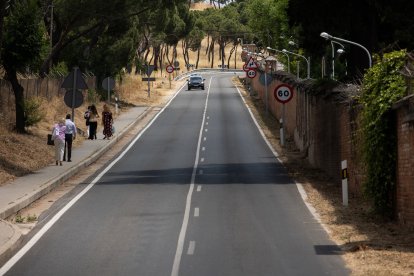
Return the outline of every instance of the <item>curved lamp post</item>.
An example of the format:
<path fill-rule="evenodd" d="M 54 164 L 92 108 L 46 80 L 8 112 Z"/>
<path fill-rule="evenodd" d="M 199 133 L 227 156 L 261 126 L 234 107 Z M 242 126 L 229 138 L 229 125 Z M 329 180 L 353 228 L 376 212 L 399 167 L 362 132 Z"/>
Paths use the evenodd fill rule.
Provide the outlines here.
<path fill-rule="evenodd" d="M 335 49 L 334 44 L 340 45 L 341 49 L 338 49 L 338 53 L 341 54 L 344 52 L 344 45 L 336 41 L 332 40 L 330 40 L 331 44 L 332 52 L 332 76 L 331 76 L 334 81 L 335 77 Z M 341 50 L 343 51 L 340 51 Z"/>
<path fill-rule="evenodd" d="M 310 64 L 309 60 L 305 57 L 299 54 L 288 51 L 285 49 L 283 49 L 282 52 L 291 54 L 302 58 L 305 59 L 306 63 L 307 61 L 307 77 L 309 80 L 310 76 Z"/>
<path fill-rule="evenodd" d="M 270 48 L 272 47 L 267 47 L 267 50 L 269 50 L 281 53 L 285 55 L 286 55 L 288 62 L 288 73 L 290 73 L 290 59 L 288 54 L 283 52 L 284 51 L 281 51 L 276 49 Z"/>
<path fill-rule="evenodd" d="M 373 67 L 372 66 L 372 60 L 370 52 L 363 46 L 362 45 L 355 42 L 351 41 L 336 37 L 332 36 L 325 32 L 323 32 L 319 35 L 322 37 L 329 40 L 334 41 L 340 41 L 346 43 L 352 44 L 357 46 L 361 48 L 367 53 L 369 60 L 369 68 Z"/>
<path fill-rule="evenodd" d="M 267 57 L 266 57 L 261 53 L 255 53 L 257 57 L 258 56 L 259 56 L 265 60 L 264 80 L 265 82 L 265 100 L 266 112 L 268 115 L 268 87 L 267 74 L 268 64 Z"/>

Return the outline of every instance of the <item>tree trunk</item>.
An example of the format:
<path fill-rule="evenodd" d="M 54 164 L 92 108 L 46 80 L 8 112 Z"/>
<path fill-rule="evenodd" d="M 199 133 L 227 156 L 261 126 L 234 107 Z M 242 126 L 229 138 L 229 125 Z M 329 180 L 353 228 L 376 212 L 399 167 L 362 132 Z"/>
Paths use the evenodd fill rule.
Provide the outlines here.
<path fill-rule="evenodd" d="M 10 82 L 11 83 L 15 98 L 16 120 L 15 130 L 19 133 L 26 133 L 25 126 L 24 100 L 24 89 L 19 83 L 17 77 L 17 73 L 15 69 L 10 68 L 7 66 L 5 66 L 6 76 L 7 78 Z"/>
<path fill-rule="evenodd" d="M 211 68 L 215 67 L 214 66 L 214 43 L 215 45 L 214 40 L 213 41 L 212 39 L 210 48 L 211 60 Z"/>
<path fill-rule="evenodd" d="M 230 51 L 229 56 L 227 62 L 227 66 L 229 70 L 230 68 L 230 60 L 232 56 L 232 55 L 235 50 L 237 46 L 238 45 L 234 45 Z M 236 67 L 235 68 L 236 70 Z"/>
<path fill-rule="evenodd" d="M 169 50 L 170 50 L 168 45 L 165 45 L 164 52 L 164 58 L 167 60 L 168 64 L 172 64 L 169 56 Z"/>
<path fill-rule="evenodd" d="M 154 55 L 154 67 L 155 65 L 154 70 L 157 71 L 159 66 L 162 71 L 162 66 L 160 58 L 160 44 L 159 46 L 153 47 Z M 159 64 L 160 66 L 157 65 Z"/>
<path fill-rule="evenodd" d="M 1 55 L 2 44 L 3 30 L 4 20 L 6 9 L 5 10 L 6 4 L 6 0 L 0 0 L 0 57 Z"/>
<path fill-rule="evenodd" d="M 197 58 L 195 68 L 198 69 L 198 67 L 200 56 L 201 47 L 199 47 L 197 51 Z"/>

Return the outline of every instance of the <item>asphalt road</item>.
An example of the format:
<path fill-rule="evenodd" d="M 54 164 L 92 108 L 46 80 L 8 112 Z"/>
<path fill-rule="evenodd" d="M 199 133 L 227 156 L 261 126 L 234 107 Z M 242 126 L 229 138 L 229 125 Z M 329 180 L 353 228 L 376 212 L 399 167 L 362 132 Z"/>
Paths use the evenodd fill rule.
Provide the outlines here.
<path fill-rule="evenodd" d="M 347 275 L 339 250 L 328 238 L 326 233 L 313 217 L 302 200 L 295 183 L 290 179 L 260 134 L 231 79 L 232 75 L 218 75 L 206 75 L 206 90 L 183 90 L 136 140 L 131 145 L 128 151 L 123 153 L 94 179 L 50 229 L 40 230 L 46 233 L 32 246 L 9 271 L 7 275 L 189 275 L 235 275 Z"/>

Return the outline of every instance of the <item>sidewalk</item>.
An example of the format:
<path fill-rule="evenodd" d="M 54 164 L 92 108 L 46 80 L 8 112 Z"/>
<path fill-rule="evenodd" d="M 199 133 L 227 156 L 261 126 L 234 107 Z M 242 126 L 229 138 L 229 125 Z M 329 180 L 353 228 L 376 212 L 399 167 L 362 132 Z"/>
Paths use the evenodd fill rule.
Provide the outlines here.
<path fill-rule="evenodd" d="M 10 257 L 11 252 L 22 236 L 20 229 L 4 220 L 6 218 L 20 210 L 46 194 L 78 172 L 92 163 L 101 156 L 143 117 L 152 109 L 145 107 L 134 107 L 121 114 L 115 119 L 114 124 L 116 132 L 111 140 L 103 140 L 102 134 L 100 133 L 97 140 L 86 140 L 79 146 L 73 148 L 72 153 L 72 162 L 64 162 L 63 166 L 57 166 L 53 163 L 46 167 L 28 175 L 18 178 L 14 181 L 6 185 L 0 186 L 0 267 L 5 260 Z"/>

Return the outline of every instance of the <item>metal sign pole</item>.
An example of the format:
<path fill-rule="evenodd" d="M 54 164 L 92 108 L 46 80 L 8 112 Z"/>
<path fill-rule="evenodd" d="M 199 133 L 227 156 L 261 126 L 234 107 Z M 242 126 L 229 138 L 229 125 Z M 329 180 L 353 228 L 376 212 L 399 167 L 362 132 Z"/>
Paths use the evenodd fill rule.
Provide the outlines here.
<path fill-rule="evenodd" d="M 343 160 L 341 163 L 342 175 L 342 194 L 343 204 L 344 206 L 348 206 L 348 179 L 347 164 L 347 160 Z"/>
<path fill-rule="evenodd" d="M 148 98 L 150 98 L 150 69 L 149 65 L 147 65 L 147 69 L 148 83 Z"/>
<path fill-rule="evenodd" d="M 77 72 L 78 68 L 76 67 L 74 67 L 74 76 L 72 96 L 72 121 L 73 123 L 75 119 L 74 117 L 75 103 L 77 88 L 76 86 L 77 82 Z"/>
<path fill-rule="evenodd" d="M 266 114 L 268 114 L 268 90 L 267 79 L 267 75 L 266 68 L 264 73 L 265 89 L 265 94 L 266 102 L 265 100 L 266 108 Z"/>
<path fill-rule="evenodd" d="M 284 146 L 285 144 L 284 130 L 285 120 L 285 105 L 283 102 L 282 107 L 282 116 L 280 120 L 280 140 L 281 146 Z"/>
<path fill-rule="evenodd" d="M 110 89 L 111 91 L 110 84 L 110 79 L 108 76 L 107 81 L 107 87 L 108 97 L 107 100 L 109 104 L 110 102 Z"/>

